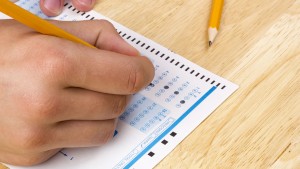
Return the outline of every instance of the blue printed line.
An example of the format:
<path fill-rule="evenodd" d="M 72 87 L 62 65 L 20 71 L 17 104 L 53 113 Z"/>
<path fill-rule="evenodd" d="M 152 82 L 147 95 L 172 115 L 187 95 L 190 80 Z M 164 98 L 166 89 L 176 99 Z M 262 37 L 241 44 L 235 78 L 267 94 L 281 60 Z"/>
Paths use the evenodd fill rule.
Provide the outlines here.
<path fill-rule="evenodd" d="M 194 104 L 181 116 L 167 129 L 151 143 L 141 152 L 131 161 L 124 167 L 124 169 L 128 169 L 134 164 L 145 154 L 164 137 L 171 131 L 186 117 L 202 102 L 218 87 L 213 86 L 209 91 L 208 91 Z"/>

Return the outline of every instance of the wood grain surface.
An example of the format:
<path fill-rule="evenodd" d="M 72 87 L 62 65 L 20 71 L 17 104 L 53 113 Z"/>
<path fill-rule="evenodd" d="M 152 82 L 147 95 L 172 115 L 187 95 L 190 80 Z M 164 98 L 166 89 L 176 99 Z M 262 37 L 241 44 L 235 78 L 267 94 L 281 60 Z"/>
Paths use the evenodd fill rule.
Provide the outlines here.
<path fill-rule="evenodd" d="M 106 16 L 153 40 L 205 68 L 239 85 L 239 89 L 208 118 L 200 125 L 155 168 L 175 168 L 210 168 L 214 169 L 223 168 L 247 168 L 300 169 L 300 0 L 226 0 L 219 34 L 212 47 L 208 48 L 207 35 L 208 20 L 210 12 L 211 0 L 130 0 L 126 1 L 120 0 L 99 0 L 95 9 Z"/>

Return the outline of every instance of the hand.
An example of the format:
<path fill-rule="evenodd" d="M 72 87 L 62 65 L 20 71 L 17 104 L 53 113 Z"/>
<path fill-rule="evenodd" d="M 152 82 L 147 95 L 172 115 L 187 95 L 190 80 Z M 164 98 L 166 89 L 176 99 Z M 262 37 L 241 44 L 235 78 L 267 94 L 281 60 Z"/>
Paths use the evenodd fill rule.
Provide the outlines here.
<path fill-rule="evenodd" d="M 42 10 L 46 15 L 51 16 L 56 16 L 60 14 L 62 10 L 63 6 L 65 2 L 65 0 L 40 0 L 40 6 Z M 79 10 L 84 12 L 88 11 L 92 9 L 96 2 L 96 0 L 72 0 L 73 5 Z"/>
<path fill-rule="evenodd" d="M 154 69 L 152 63 L 145 57 L 139 56 L 138 52 L 124 41 L 118 34 L 113 26 L 106 21 L 57 22 L 53 22 L 58 26 L 94 45 L 99 49 L 90 48 L 74 42 L 51 36 L 39 34 L 24 26 L 12 20 L 0 20 L 0 27 L 0 109 L 0 162 L 16 165 L 32 165 L 40 163 L 48 159 L 55 154 L 62 148 L 98 146 L 107 142 L 112 138 L 118 117 L 123 111 L 131 94 L 135 93 L 150 83 L 154 75 Z"/>

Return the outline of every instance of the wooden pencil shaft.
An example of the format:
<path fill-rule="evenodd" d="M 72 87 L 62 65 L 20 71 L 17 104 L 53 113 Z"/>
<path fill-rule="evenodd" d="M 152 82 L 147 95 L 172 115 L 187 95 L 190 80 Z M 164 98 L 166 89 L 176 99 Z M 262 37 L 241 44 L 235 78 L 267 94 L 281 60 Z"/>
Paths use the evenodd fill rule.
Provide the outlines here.
<path fill-rule="evenodd" d="M 0 3 L 0 11 L 9 16 L 35 30 L 40 33 L 44 34 L 58 37 L 62 38 L 67 39 L 74 42 L 80 43 L 89 47 L 91 47 L 95 48 L 94 46 L 71 34 L 61 29 L 47 21 L 42 19 L 35 15 L 16 5 L 8 0 L 1 0 Z"/>
<path fill-rule="evenodd" d="M 209 27 L 214 28 L 215 28 L 219 29 L 220 23 L 222 12 L 224 1 L 225 0 L 213 0 L 212 8 L 211 11 L 211 15 L 209 25 Z"/>

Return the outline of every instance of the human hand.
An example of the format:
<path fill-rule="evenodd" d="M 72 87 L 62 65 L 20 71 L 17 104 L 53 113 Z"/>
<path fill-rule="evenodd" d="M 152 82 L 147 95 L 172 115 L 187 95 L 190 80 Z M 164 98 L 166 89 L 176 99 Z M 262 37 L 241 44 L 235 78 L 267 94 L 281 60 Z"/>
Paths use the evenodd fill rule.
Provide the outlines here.
<path fill-rule="evenodd" d="M 59 15 L 62 11 L 65 0 L 40 0 L 40 5 L 41 9 L 44 13 L 45 14 L 49 16 L 55 16 Z M 79 10 L 83 12 L 90 11 L 94 6 L 96 2 L 96 0 L 72 0 L 72 4 Z M 17 0 L 9 0 L 13 2 L 19 1 Z"/>
<path fill-rule="evenodd" d="M 40 0 L 40 6 L 42 10 L 46 15 L 51 16 L 56 16 L 60 14 L 62 10 L 63 6 L 65 2 L 65 0 Z M 96 2 L 96 0 L 72 0 L 73 5 L 79 10 L 83 12 L 85 12 L 91 10 L 94 6 Z"/>
<path fill-rule="evenodd" d="M 152 64 L 146 57 L 140 56 L 136 50 L 129 45 L 120 37 L 111 24 L 106 21 L 55 22 L 58 26 L 92 44 L 99 49 L 90 48 L 74 42 L 51 36 L 40 34 L 12 20 L 0 20 L 0 98 L 0 162 L 16 165 L 33 165 L 45 161 L 55 154 L 62 148 L 98 146 L 107 142 L 112 138 L 118 117 L 123 111 L 131 94 L 135 93 L 150 83 L 154 75 L 154 69 Z"/>

